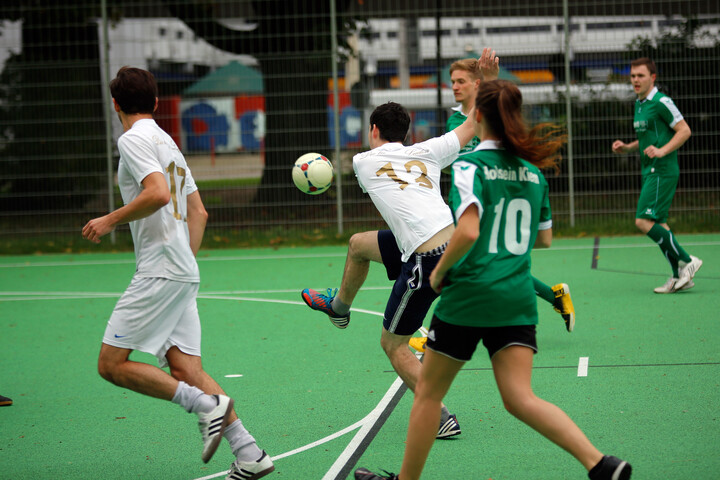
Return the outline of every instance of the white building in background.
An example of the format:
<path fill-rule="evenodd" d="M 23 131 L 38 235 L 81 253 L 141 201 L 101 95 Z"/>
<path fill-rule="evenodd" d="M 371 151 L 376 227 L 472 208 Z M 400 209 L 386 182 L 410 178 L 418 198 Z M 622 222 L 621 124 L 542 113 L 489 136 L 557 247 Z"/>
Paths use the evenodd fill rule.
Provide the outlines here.
<path fill-rule="evenodd" d="M 442 17 L 440 21 L 441 55 L 443 59 L 459 58 L 469 51 L 481 52 L 483 47 L 492 46 L 500 56 L 554 54 L 564 52 L 564 21 L 562 17 Z M 677 32 L 678 25 L 684 20 L 681 16 L 670 17 L 658 16 L 575 16 L 570 18 L 572 50 L 576 53 L 609 52 L 622 52 L 633 39 L 639 36 L 657 38 L 666 32 Z M 367 23 L 368 29 L 365 35 L 360 35 L 359 52 L 372 56 L 377 60 L 396 60 L 399 55 L 401 22 L 397 19 L 369 19 Z M 420 60 L 428 60 L 436 58 L 436 18 L 422 16 L 412 28 L 418 44 Z M 703 14 L 699 19 L 702 25 L 699 34 L 705 32 L 716 37 L 720 34 L 720 17 Z M 697 46 L 706 46 L 700 38 Z"/>
<path fill-rule="evenodd" d="M 232 54 L 216 48 L 203 39 L 195 36 L 192 30 L 183 22 L 174 18 L 126 18 L 108 28 L 110 72 L 115 72 L 124 65 L 129 65 L 153 70 L 161 62 L 168 62 L 186 64 L 188 73 L 191 73 L 195 64 L 205 65 L 215 68 L 225 65 L 233 60 L 246 65 L 257 65 L 256 61 L 252 56 Z M 245 24 L 241 22 L 233 22 L 230 26 L 235 29 Z"/>

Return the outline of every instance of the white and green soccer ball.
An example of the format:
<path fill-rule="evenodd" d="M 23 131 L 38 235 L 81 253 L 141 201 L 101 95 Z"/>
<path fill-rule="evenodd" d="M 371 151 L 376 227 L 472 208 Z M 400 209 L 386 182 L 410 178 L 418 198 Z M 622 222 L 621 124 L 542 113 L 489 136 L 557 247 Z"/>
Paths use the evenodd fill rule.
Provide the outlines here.
<path fill-rule="evenodd" d="M 318 153 L 308 153 L 301 156 L 296 160 L 292 170 L 292 177 L 294 182 L 298 189 L 307 194 L 314 195 L 320 194 L 324 192 L 331 186 L 334 175 L 334 170 L 331 162 L 324 156 Z"/>

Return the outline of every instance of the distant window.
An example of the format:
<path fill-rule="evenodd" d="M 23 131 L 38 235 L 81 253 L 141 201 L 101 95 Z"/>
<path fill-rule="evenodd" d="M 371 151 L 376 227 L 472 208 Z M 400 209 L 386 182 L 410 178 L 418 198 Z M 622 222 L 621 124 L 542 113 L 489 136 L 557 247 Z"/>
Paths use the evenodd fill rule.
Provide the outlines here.
<path fill-rule="evenodd" d="M 580 25 L 578 24 L 572 24 L 569 26 L 569 30 L 572 32 L 573 31 L 577 31 L 580 29 Z M 557 27 L 557 31 L 559 32 L 563 32 L 564 30 L 564 24 L 558 24 Z"/>
<path fill-rule="evenodd" d="M 549 32 L 552 30 L 551 25 L 526 25 L 524 26 L 493 27 L 489 27 L 487 30 L 487 34 L 500 34 L 519 33 L 542 32 Z"/>
<path fill-rule="evenodd" d="M 458 35 L 477 35 L 480 33 L 480 29 L 476 27 L 473 27 L 471 23 L 467 23 L 466 22 L 465 27 L 458 29 Z"/>
<path fill-rule="evenodd" d="M 397 38 L 398 34 L 398 33 L 394 31 L 389 31 L 391 32 L 387 32 L 387 38 Z"/>
<path fill-rule="evenodd" d="M 177 31 L 176 34 L 176 38 L 178 39 L 182 39 L 184 35 L 184 32 L 182 31 Z"/>
<path fill-rule="evenodd" d="M 160 37 L 164 37 L 165 36 L 167 32 L 166 28 L 162 27 L 160 27 L 158 31 Z"/>
<path fill-rule="evenodd" d="M 682 21 L 678 19 L 665 19 L 667 20 L 663 20 L 659 21 L 659 26 L 663 27 L 667 27 L 681 25 Z"/>
<path fill-rule="evenodd" d="M 436 35 L 437 30 L 433 29 L 434 30 L 423 30 L 422 32 L 422 36 L 425 37 L 435 37 Z M 443 29 L 439 32 L 441 36 L 450 36 L 450 32 L 451 33 L 449 29 Z"/>
<path fill-rule="evenodd" d="M 586 25 L 587 30 L 596 30 L 619 29 L 624 29 L 639 28 L 648 27 L 652 24 L 648 21 L 625 21 L 621 22 L 612 22 L 590 23 Z"/>

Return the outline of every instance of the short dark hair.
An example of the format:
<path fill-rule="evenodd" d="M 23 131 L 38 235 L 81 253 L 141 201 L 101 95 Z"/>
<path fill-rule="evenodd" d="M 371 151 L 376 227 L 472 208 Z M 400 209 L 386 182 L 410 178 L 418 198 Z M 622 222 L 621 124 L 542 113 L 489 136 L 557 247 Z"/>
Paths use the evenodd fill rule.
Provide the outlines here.
<path fill-rule="evenodd" d="M 410 123 L 410 117 L 406 109 L 400 104 L 393 102 L 388 102 L 377 107 L 372 113 L 370 117 L 370 126 L 375 125 L 378 127 L 381 138 L 389 142 L 403 142 L 407 135 Z"/>
<path fill-rule="evenodd" d="M 120 107 L 121 111 L 127 114 L 152 114 L 155 109 L 155 103 L 158 96 L 158 89 L 156 80 L 151 72 L 141 69 L 124 66 L 117 73 L 116 78 L 110 82 L 110 89 L 112 97 Z"/>
<path fill-rule="evenodd" d="M 630 62 L 632 67 L 646 66 L 648 69 L 650 74 L 652 75 L 657 73 L 656 65 L 655 65 L 654 61 L 647 57 L 641 57 Z"/>

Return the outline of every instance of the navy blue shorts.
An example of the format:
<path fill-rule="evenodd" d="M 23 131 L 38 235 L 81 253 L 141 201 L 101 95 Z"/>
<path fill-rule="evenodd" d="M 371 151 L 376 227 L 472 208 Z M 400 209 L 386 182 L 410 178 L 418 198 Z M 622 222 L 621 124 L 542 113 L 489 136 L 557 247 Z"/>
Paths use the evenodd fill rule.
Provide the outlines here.
<path fill-rule="evenodd" d="M 406 263 L 401 261 L 402 256 L 394 236 L 390 230 L 380 230 L 378 234 L 378 242 L 382 259 L 389 279 L 395 281 L 383 318 L 383 326 L 388 332 L 398 335 L 412 335 L 420 328 L 433 302 L 439 296 L 430 288 L 429 278 L 430 274 L 440 259 L 445 248 L 444 246 L 423 254 L 413 254 Z"/>
<path fill-rule="evenodd" d="M 433 316 L 428 334 L 427 348 L 459 361 L 470 361 L 481 339 L 491 359 L 499 350 L 516 345 L 530 348 L 537 353 L 536 325 L 528 325 L 493 327 L 477 327 L 456 325 L 441 321 L 437 316 Z"/>

